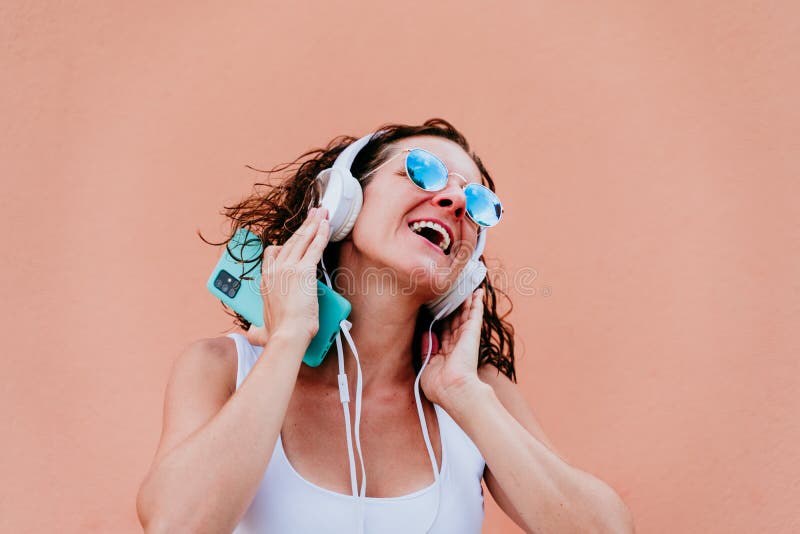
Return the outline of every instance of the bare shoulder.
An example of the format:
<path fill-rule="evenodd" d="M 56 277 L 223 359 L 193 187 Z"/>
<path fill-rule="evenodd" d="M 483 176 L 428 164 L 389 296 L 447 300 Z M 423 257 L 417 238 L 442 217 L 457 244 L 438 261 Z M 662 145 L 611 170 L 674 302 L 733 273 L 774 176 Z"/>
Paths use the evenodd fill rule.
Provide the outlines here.
<path fill-rule="evenodd" d="M 518 385 L 496 367 L 488 362 L 478 368 L 478 375 L 481 380 L 491 386 L 498 399 L 506 409 L 526 430 L 560 457 L 564 459 L 563 455 L 559 453 L 546 435 L 535 415 L 529 403 L 523 395 Z"/>
<path fill-rule="evenodd" d="M 235 390 L 238 359 L 234 340 L 227 337 L 216 337 L 196 340 L 188 345 L 174 361 L 164 399 L 162 434 L 155 461 L 159 459 L 215 415 L 229 399 Z"/>
<path fill-rule="evenodd" d="M 231 394 L 235 389 L 238 362 L 236 345 L 233 339 L 223 336 L 218 337 L 198 339 L 190 343 L 183 351 L 174 362 L 171 379 L 179 374 L 193 376 L 200 379 L 205 378 L 209 385 L 226 385 Z"/>

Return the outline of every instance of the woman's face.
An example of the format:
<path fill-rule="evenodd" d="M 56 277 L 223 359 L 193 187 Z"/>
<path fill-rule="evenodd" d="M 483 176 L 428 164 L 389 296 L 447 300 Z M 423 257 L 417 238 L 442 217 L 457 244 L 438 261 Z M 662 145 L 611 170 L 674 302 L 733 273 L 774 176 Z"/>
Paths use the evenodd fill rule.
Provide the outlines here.
<path fill-rule="evenodd" d="M 346 253 L 357 254 L 362 266 L 374 267 L 378 277 L 388 274 L 394 277 L 400 290 L 419 294 L 425 300 L 431 300 L 455 280 L 471 255 L 476 244 L 478 227 L 465 212 L 464 182 L 460 177 L 450 174 L 446 188 L 431 193 L 420 189 L 407 177 L 405 170 L 405 153 L 394 158 L 373 174 L 364 190 L 363 206 L 351 234 L 352 249 Z M 480 183 L 481 177 L 478 167 L 469 155 L 455 142 L 435 136 L 416 136 L 398 140 L 390 146 L 388 158 L 407 148 L 422 148 L 436 155 L 445 165 L 450 173 L 457 173 L 471 183 Z M 416 223 L 436 224 L 440 228 L 427 228 Z M 448 234 L 449 244 L 442 234 L 441 228 Z"/>

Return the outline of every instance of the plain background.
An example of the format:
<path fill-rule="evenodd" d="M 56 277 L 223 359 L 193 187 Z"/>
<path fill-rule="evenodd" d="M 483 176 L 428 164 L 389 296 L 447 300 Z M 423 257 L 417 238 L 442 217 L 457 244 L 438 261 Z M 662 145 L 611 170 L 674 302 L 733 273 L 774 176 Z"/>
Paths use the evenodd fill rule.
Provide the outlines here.
<path fill-rule="evenodd" d="M 508 273 L 526 272 L 534 294 L 514 293 L 519 384 L 552 441 L 572 464 L 609 482 L 631 507 L 639 533 L 800 532 L 800 400 L 800 327 L 799 108 L 800 11 L 796 2 L 690 1 L 474 2 L 77 2 L 16 1 L 0 5 L 2 217 L 0 407 L 0 530 L 4 532 L 138 532 L 134 498 L 159 440 L 164 387 L 174 358 L 193 339 L 223 334 L 232 323 L 203 286 L 219 252 L 195 237 L 198 229 L 213 240 L 223 234 L 222 206 L 242 198 L 262 176 L 244 167 L 270 168 L 342 134 L 364 135 L 386 121 L 416 123 L 441 115 L 462 130 L 493 175 L 507 210 L 501 225 L 491 231 L 487 255 Z M 487 496 L 486 533 L 519 532 Z"/>

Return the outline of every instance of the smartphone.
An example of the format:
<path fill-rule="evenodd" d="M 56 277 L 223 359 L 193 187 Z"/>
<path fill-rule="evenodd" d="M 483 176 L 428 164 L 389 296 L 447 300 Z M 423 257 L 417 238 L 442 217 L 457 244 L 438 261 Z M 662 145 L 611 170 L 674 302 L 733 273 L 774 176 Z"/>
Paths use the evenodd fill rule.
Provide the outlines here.
<path fill-rule="evenodd" d="M 253 325 L 263 326 L 263 298 L 261 294 L 261 264 L 263 252 L 263 247 L 259 237 L 243 228 L 235 233 L 207 281 L 207 288 L 211 293 Z M 311 341 L 302 361 L 313 368 L 320 365 L 339 331 L 340 322 L 349 316 L 351 309 L 349 301 L 321 282 L 317 281 L 317 291 L 319 306 L 319 330 Z"/>

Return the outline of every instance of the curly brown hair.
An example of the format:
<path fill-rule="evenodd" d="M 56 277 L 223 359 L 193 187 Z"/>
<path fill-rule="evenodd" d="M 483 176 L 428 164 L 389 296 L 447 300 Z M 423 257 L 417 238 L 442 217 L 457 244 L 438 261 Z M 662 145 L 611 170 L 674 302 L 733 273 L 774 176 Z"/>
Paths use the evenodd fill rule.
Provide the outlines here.
<path fill-rule="evenodd" d="M 284 243 L 301 225 L 308 206 L 317 204 L 319 195 L 314 180 L 322 170 L 331 167 L 339 154 L 357 138 L 343 134 L 331 140 L 326 147 L 309 150 L 290 163 L 281 164 L 267 171 L 248 166 L 251 170 L 267 173 L 269 182 L 273 174 L 285 173 L 272 183 L 256 182 L 251 195 L 231 206 L 225 206 L 222 212 L 230 224 L 230 233 L 224 241 L 215 244 L 207 240 L 197 231 L 202 241 L 215 246 L 228 246 L 234 234 L 241 228 L 247 229 L 260 237 L 262 245 Z M 365 188 L 371 179 L 360 179 L 385 161 L 389 155 L 392 143 L 403 138 L 422 135 L 439 136 L 455 142 L 469 154 L 480 170 L 482 182 L 494 192 L 494 182 L 478 156 L 472 152 L 466 139 L 452 124 L 442 118 L 432 118 L 420 125 L 384 124 L 359 152 L 351 168 L 352 174 Z M 506 319 L 513 307 L 507 294 L 492 285 L 488 276 L 481 285 L 484 289 L 483 303 L 484 307 L 479 360 L 479 366 L 489 362 L 515 382 L 514 353 L 514 328 Z M 413 354 L 413 364 L 416 371 L 420 370 L 422 354 L 421 338 L 432 318 L 424 305 L 420 310 L 415 326 Z M 335 269 L 338 263 L 340 242 L 330 242 L 323 253 L 323 261 L 328 269 Z M 230 310 L 236 325 L 246 330 L 251 326 L 244 317 Z M 500 296 L 507 302 L 507 309 L 503 314 L 498 311 Z"/>

